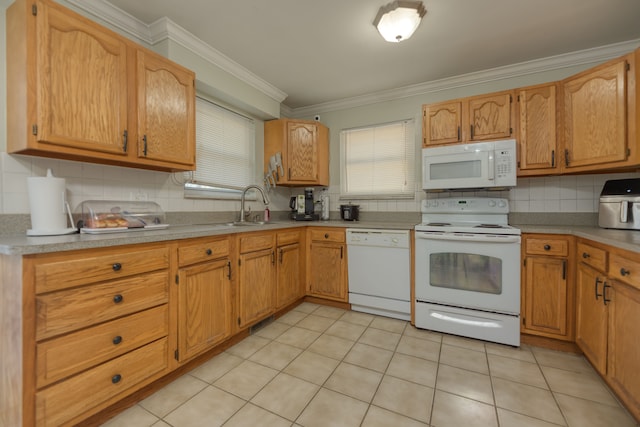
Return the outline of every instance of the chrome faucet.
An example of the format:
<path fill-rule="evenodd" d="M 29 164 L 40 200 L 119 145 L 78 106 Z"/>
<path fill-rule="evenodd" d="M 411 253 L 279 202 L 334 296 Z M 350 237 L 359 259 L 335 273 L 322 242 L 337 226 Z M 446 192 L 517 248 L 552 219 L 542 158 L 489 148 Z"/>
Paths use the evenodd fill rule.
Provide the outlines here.
<path fill-rule="evenodd" d="M 269 200 L 264 190 L 260 186 L 256 185 L 249 185 L 243 189 L 241 197 L 241 201 L 240 214 L 239 222 L 245 222 L 245 216 L 244 212 L 245 198 L 246 194 L 249 189 L 257 189 L 261 194 L 264 204 L 267 205 L 269 204 Z"/>

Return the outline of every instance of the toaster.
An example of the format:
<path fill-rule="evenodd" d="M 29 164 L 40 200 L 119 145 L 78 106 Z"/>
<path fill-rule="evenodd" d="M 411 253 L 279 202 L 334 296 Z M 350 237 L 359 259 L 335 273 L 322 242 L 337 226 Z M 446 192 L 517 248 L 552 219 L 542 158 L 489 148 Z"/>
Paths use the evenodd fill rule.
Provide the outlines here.
<path fill-rule="evenodd" d="M 612 180 L 606 181 L 600 196 L 599 205 L 598 225 L 603 228 L 640 230 L 640 179 L 622 179 L 620 180 Z"/>

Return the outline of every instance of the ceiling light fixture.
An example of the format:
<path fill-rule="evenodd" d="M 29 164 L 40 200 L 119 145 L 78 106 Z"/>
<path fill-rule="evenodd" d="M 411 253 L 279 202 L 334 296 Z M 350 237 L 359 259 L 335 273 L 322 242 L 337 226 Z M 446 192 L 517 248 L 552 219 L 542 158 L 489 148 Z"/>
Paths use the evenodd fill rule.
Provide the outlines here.
<path fill-rule="evenodd" d="M 399 42 L 409 39 L 419 25 L 423 16 L 427 13 L 422 1 L 408 1 L 396 0 L 380 8 L 373 24 L 378 30 L 382 37 L 389 42 Z"/>

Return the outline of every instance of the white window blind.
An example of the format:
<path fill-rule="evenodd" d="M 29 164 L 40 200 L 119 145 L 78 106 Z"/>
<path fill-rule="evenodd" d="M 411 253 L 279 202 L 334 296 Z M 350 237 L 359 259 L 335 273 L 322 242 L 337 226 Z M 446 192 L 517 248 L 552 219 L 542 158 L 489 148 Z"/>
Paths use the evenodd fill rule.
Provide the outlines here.
<path fill-rule="evenodd" d="M 232 189 L 240 189 L 255 182 L 255 126 L 254 121 L 203 99 L 196 98 L 196 169 L 193 173 L 193 181 L 198 184 L 203 184 L 214 187 Z"/>
<path fill-rule="evenodd" d="M 415 140 L 414 119 L 360 128 L 341 131 L 341 196 L 351 198 L 413 198 L 415 189 Z"/>

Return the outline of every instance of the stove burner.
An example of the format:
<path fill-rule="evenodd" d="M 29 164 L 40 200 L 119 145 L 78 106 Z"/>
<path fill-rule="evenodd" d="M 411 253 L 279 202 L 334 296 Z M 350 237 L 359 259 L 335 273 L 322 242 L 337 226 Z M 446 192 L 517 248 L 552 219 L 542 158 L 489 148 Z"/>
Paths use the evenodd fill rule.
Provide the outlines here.
<path fill-rule="evenodd" d="M 440 222 L 431 222 L 425 225 L 430 226 L 450 226 L 451 224 L 452 223 Z"/>
<path fill-rule="evenodd" d="M 504 228 L 504 226 L 499 224 L 479 224 L 475 226 L 473 227 L 475 228 Z"/>

